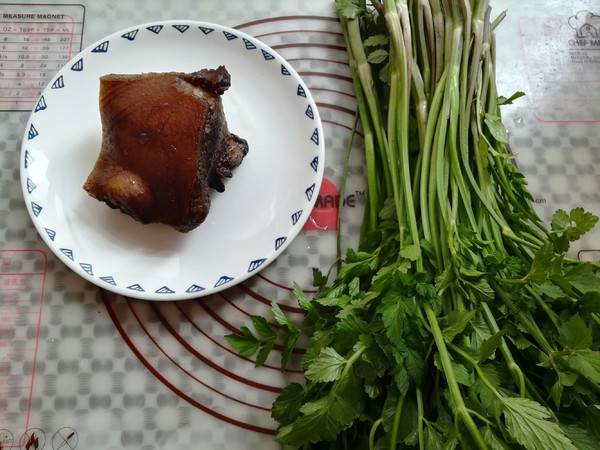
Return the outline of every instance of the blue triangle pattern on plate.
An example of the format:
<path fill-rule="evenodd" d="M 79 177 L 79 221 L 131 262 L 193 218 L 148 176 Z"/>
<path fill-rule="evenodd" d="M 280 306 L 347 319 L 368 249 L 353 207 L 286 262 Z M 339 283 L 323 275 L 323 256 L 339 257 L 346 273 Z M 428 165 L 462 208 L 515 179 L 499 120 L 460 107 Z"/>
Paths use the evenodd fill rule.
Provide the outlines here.
<path fill-rule="evenodd" d="M 297 90 L 297 95 L 299 96 L 306 97 L 306 92 L 304 88 L 299 83 Z"/>
<path fill-rule="evenodd" d="M 107 283 L 115 286 L 117 285 L 113 277 L 114 276 L 102 276 L 104 277 L 100 277 L 100 281 L 101 280 Z"/>
<path fill-rule="evenodd" d="M 126 39 L 130 41 L 133 41 L 135 38 L 139 30 L 140 29 L 136 29 L 122 35 L 121 37 Z"/>
<path fill-rule="evenodd" d="M 199 29 L 206 35 L 207 35 L 214 31 L 214 30 L 215 29 L 211 28 L 200 26 Z"/>
<path fill-rule="evenodd" d="M 314 171 L 317 172 L 319 164 L 318 157 L 317 155 L 311 162 L 310 164 Z"/>
<path fill-rule="evenodd" d="M 43 207 L 32 201 L 31 204 L 32 211 L 35 216 L 38 217 L 41 212 L 43 208 Z"/>
<path fill-rule="evenodd" d="M 311 139 L 314 143 L 318 145 L 319 143 L 319 135 L 318 130 L 316 127 L 311 137 Z"/>
<path fill-rule="evenodd" d="M 228 41 L 233 40 L 238 38 L 238 36 L 230 32 L 224 30 L 223 33 L 226 38 Z"/>
<path fill-rule="evenodd" d="M 31 124 L 28 133 L 28 140 L 30 140 L 34 138 L 39 135 L 38 131 L 36 129 L 33 124 Z"/>
<path fill-rule="evenodd" d="M 146 29 L 154 33 L 154 34 L 158 34 L 163 29 L 163 25 L 154 25 L 146 27 Z"/>
<path fill-rule="evenodd" d="M 27 192 L 31 194 L 36 187 L 37 187 L 35 183 L 28 177 L 27 180 Z"/>
<path fill-rule="evenodd" d="M 228 283 L 234 279 L 234 278 L 226 276 L 221 276 L 214 286 L 216 288 Z"/>
<path fill-rule="evenodd" d="M 172 27 L 176 29 L 181 33 L 183 33 L 189 29 L 189 25 L 172 25 Z"/>
<path fill-rule="evenodd" d="M 79 72 L 83 70 L 83 60 L 81 57 L 79 60 L 74 63 L 71 67 L 71 70 Z"/>
<path fill-rule="evenodd" d="M 309 118 L 314 120 L 314 113 L 312 108 L 311 105 L 308 105 L 306 110 L 305 113 Z"/>
<path fill-rule="evenodd" d="M 256 49 L 256 47 L 254 43 L 253 43 L 249 40 L 245 38 L 243 38 L 244 43 L 247 50 L 248 50 Z"/>
<path fill-rule="evenodd" d="M 31 155 L 29 151 L 27 149 L 25 152 L 24 165 L 24 167 L 27 168 L 32 165 L 35 160 Z"/>
<path fill-rule="evenodd" d="M 263 264 L 266 260 L 266 258 L 262 258 L 257 260 L 251 261 L 248 270 L 248 272 L 251 272 L 255 270 Z"/>
<path fill-rule="evenodd" d="M 194 284 L 193 283 L 186 291 L 186 293 L 196 293 L 205 290 L 205 288 L 201 286 Z"/>
<path fill-rule="evenodd" d="M 70 259 L 74 261 L 74 255 L 72 250 L 67 248 L 60 248 L 61 253 L 62 253 Z"/>
<path fill-rule="evenodd" d="M 36 112 L 44 110 L 47 108 L 47 104 L 46 104 L 44 96 L 42 95 L 38 101 L 34 110 L 34 112 Z"/>
<path fill-rule="evenodd" d="M 87 263 L 80 263 L 80 267 L 87 273 L 91 276 L 93 276 L 93 269 L 91 264 Z"/>
<path fill-rule="evenodd" d="M 291 74 L 287 68 L 282 64 L 281 67 L 281 74 L 286 76 L 290 76 Z"/>
<path fill-rule="evenodd" d="M 293 224 L 295 225 L 299 220 L 302 215 L 303 210 L 300 210 L 296 212 L 291 216 Z"/>
<path fill-rule="evenodd" d="M 127 289 L 129 289 L 135 291 L 141 292 L 145 292 L 145 290 L 140 286 L 142 285 L 135 283 L 137 284 L 135 284 L 128 286 L 127 285 Z"/>
<path fill-rule="evenodd" d="M 265 60 L 272 60 L 276 58 L 268 52 L 263 49 L 261 49 L 263 56 Z"/>
<path fill-rule="evenodd" d="M 64 88 L 65 84 L 64 83 L 63 75 L 60 75 L 53 83 L 51 86 L 51 89 L 59 89 Z"/>
<path fill-rule="evenodd" d="M 176 292 L 166 286 L 163 286 L 155 291 L 155 293 L 162 294 L 172 294 Z"/>
<path fill-rule="evenodd" d="M 287 238 L 288 237 L 280 237 L 275 240 L 275 250 L 279 250 L 284 243 L 286 242 Z"/>
<path fill-rule="evenodd" d="M 45 230 L 47 234 L 51 240 L 51 241 L 55 241 L 54 240 L 56 236 L 56 232 L 54 230 L 47 228 L 45 228 Z"/>
<path fill-rule="evenodd" d="M 91 52 L 96 53 L 106 53 L 108 50 L 109 45 L 109 41 L 105 41 L 103 42 L 95 47 L 95 48 L 91 50 Z"/>
<path fill-rule="evenodd" d="M 305 194 L 306 194 L 308 200 L 311 201 L 312 198 L 315 190 L 315 184 L 312 184 L 310 187 L 305 190 Z"/>

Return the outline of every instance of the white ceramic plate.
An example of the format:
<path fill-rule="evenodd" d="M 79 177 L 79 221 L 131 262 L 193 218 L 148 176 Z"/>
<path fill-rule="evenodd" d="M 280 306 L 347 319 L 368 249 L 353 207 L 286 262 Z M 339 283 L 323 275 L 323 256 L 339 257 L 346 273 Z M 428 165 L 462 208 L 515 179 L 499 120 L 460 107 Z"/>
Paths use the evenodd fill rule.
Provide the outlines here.
<path fill-rule="evenodd" d="M 215 24 L 192 21 L 167 21 L 139 25 L 113 34 L 91 45 L 63 67 L 45 89 L 30 117 L 23 140 L 21 160 L 21 180 L 26 204 L 37 230 L 51 249 L 68 267 L 95 284 L 122 295 L 152 300 L 176 300 L 207 295 L 232 286 L 255 274 L 275 259 L 300 231 L 311 211 L 320 188 L 324 164 L 324 136 L 316 105 L 303 81 L 288 63 L 273 50 L 256 39 L 239 31 Z M 102 134 L 98 104 L 99 76 L 109 73 L 188 72 L 224 65 L 231 74 L 232 85 L 222 98 L 229 129 L 248 141 L 250 152 L 226 184 L 225 193 L 212 192 L 210 212 L 205 222 L 189 233 L 181 234 L 164 225 L 144 225 L 88 196 L 82 187 L 99 153 Z"/>

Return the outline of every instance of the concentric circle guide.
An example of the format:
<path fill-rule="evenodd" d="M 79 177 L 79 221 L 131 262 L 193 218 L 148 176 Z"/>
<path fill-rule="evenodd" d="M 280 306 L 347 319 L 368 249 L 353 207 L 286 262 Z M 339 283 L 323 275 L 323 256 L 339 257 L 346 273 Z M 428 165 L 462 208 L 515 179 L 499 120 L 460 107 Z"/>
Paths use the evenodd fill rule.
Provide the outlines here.
<path fill-rule="evenodd" d="M 102 292 L 102 298 L 117 329 L 136 356 L 157 379 L 182 399 L 216 419 L 252 432 L 273 435 L 277 425 L 270 417 L 270 408 L 277 395 L 288 382 L 303 380 L 299 362 L 303 344 L 299 343 L 292 356 L 290 365 L 283 373 L 279 365 L 278 354 L 270 356 L 263 367 L 254 368 L 254 359 L 240 356 L 223 338 L 226 334 L 239 332 L 239 327 L 251 324 L 251 316 L 255 314 L 269 317 L 269 305 L 274 300 L 296 323 L 302 319 L 302 310 L 298 308 L 292 290 L 296 281 L 306 293 L 311 294 L 312 267 L 326 270 L 335 258 L 335 230 L 313 228 L 305 229 L 275 262 L 250 279 L 232 288 L 201 299 L 172 302 L 146 302 Z M 355 119 L 355 100 L 343 37 L 333 17 L 287 16 L 246 23 L 235 28 L 260 40 L 278 52 L 300 75 L 311 92 L 319 110 L 326 138 L 326 159 L 325 178 L 339 188 L 344 157 Z M 362 157 L 360 153 L 361 137 L 357 136 L 350 164 L 355 166 L 355 176 L 350 180 L 353 210 L 349 214 L 341 233 L 347 247 L 356 240 L 362 217 L 361 198 L 366 185 L 365 175 L 361 173 Z"/>

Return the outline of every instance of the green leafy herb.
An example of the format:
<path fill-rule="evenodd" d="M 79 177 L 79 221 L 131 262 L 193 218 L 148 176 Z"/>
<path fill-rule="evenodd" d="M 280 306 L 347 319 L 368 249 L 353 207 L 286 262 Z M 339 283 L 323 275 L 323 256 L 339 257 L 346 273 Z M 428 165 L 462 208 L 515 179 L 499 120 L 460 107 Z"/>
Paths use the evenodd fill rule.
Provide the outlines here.
<path fill-rule="evenodd" d="M 514 100 L 515 100 L 524 96 L 526 96 L 524 92 L 520 91 L 516 92 L 508 98 L 501 96 L 498 97 L 497 102 L 498 105 L 504 105 L 513 104 Z"/>
<path fill-rule="evenodd" d="M 504 398 L 502 401 L 502 408 L 508 431 L 515 439 L 518 443 L 529 449 L 562 449 L 575 450 L 576 448 L 560 428 L 556 422 L 551 421 L 552 415 L 548 409 L 533 401 L 523 398 Z"/>
<path fill-rule="evenodd" d="M 488 0 L 431 1 L 381 0 L 335 0 L 349 61 L 363 133 L 368 192 L 359 246 L 348 249 L 324 275 L 319 268 L 313 270 L 316 293 L 308 297 L 296 283 L 292 289 L 304 314 L 302 323 L 293 322 L 276 302 L 271 303 L 272 318 L 251 317 L 254 332 L 246 326 L 225 338 L 244 356 L 256 355 L 256 365 L 263 365 L 276 346 L 281 349 L 281 364 L 284 369 L 299 338 L 307 344 L 301 363 L 305 380 L 287 385 L 272 406 L 272 416 L 279 424 L 275 439 L 290 450 L 347 449 L 524 449 L 528 450 L 600 448 L 600 263 L 577 261 L 568 254 L 570 246 L 598 223 L 598 217 L 582 208 L 556 211 L 549 225 L 538 217 L 525 178 L 514 164 L 500 110 L 525 94 L 518 92 L 508 98 L 497 96 L 494 30 L 500 20 L 491 23 Z"/>
<path fill-rule="evenodd" d="M 382 63 L 382 62 L 386 61 L 388 57 L 388 53 L 386 50 L 382 49 L 377 49 L 368 54 L 368 59 L 369 63 L 376 64 Z"/>
<path fill-rule="evenodd" d="M 589 212 L 584 211 L 584 209 L 580 207 L 572 209 L 570 213 L 568 213 L 561 209 L 557 210 L 554 215 L 551 224 L 553 233 L 561 233 L 571 242 L 578 240 L 582 235 L 590 231 L 595 226 L 598 221 L 598 217 Z"/>
<path fill-rule="evenodd" d="M 360 6 L 358 1 L 354 0 L 341 0 L 336 2 L 336 7 L 339 13 L 343 16 L 349 19 L 354 19 L 358 18 L 361 14 L 365 12 L 365 9 Z"/>
<path fill-rule="evenodd" d="M 484 121 L 488 128 L 491 134 L 498 142 L 503 143 L 508 143 L 509 141 L 507 132 L 499 116 L 485 113 L 484 117 Z"/>
<path fill-rule="evenodd" d="M 347 361 L 332 348 L 329 347 L 324 349 L 313 359 L 305 372 L 306 378 L 312 381 L 319 382 L 323 382 L 334 381 L 340 378 Z"/>
<path fill-rule="evenodd" d="M 566 323 L 561 328 L 558 340 L 565 348 L 572 350 L 577 350 L 589 348 L 593 341 L 591 333 L 579 315 L 575 315 Z"/>

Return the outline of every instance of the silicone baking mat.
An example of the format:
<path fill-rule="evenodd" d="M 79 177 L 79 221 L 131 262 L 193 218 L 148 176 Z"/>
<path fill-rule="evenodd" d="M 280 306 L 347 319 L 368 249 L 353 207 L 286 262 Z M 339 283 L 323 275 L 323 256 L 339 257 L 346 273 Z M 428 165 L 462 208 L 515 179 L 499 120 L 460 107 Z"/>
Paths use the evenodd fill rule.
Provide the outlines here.
<path fill-rule="evenodd" d="M 292 293 L 294 281 L 310 294 L 313 267 L 327 269 L 336 257 L 336 222 L 344 155 L 354 121 L 355 104 L 347 59 L 333 1 L 268 1 L 112 1 L 41 4 L 28 2 L 0 5 L 0 202 L 0 448 L 55 449 L 278 449 L 273 437 L 276 424 L 270 417 L 270 405 L 287 382 L 302 379 L 298 364 L 301 348 L 296 349 L 290 368 L 282 373 L 276 355 L 260 368 L 231 349 L 223 336 L 249 324 L 251 314 L 266 314 L 273 299 L 294 319 L 302 318 Z M 259 39 L 280 53 L 299 73 L 315 98 L 323 123 L 326 152 L 325 178 L 316 206 L 304 230 L 275 262 L 244 283 L 207 298 L 177 302 L 149 302 L 113 295 L 90 284 L 67 269 L 43 243 L 32 224 L 23 199 L 19 177 L 20 148 L 29 114 L 45 82 L 80 49 L 111 33 L 138 24 L 172 19 L 200 20 L 233 27 Z M 497 30 L 499 93 L 509 97 L 516 89 L 528 94 L 503 110 L 517 164 L 526 175 L 540 215 L 547 221 L 556 209 L 580 206 L 600 215 L 600 114 L 598 98 L 600 75 L 600 5 L 595 1 L 491 1 L 494 16 L 507 9 L 507 17 Z M 355 246 L 360 228 L 366 184 L 360 137 L 354 143 L 345 195 L 342 247 Z M 572 252 L 582 259 L 600 259 L 600 228 L 586 236 Z M 56 132 L 69 133 L 69 123 Z"/>

